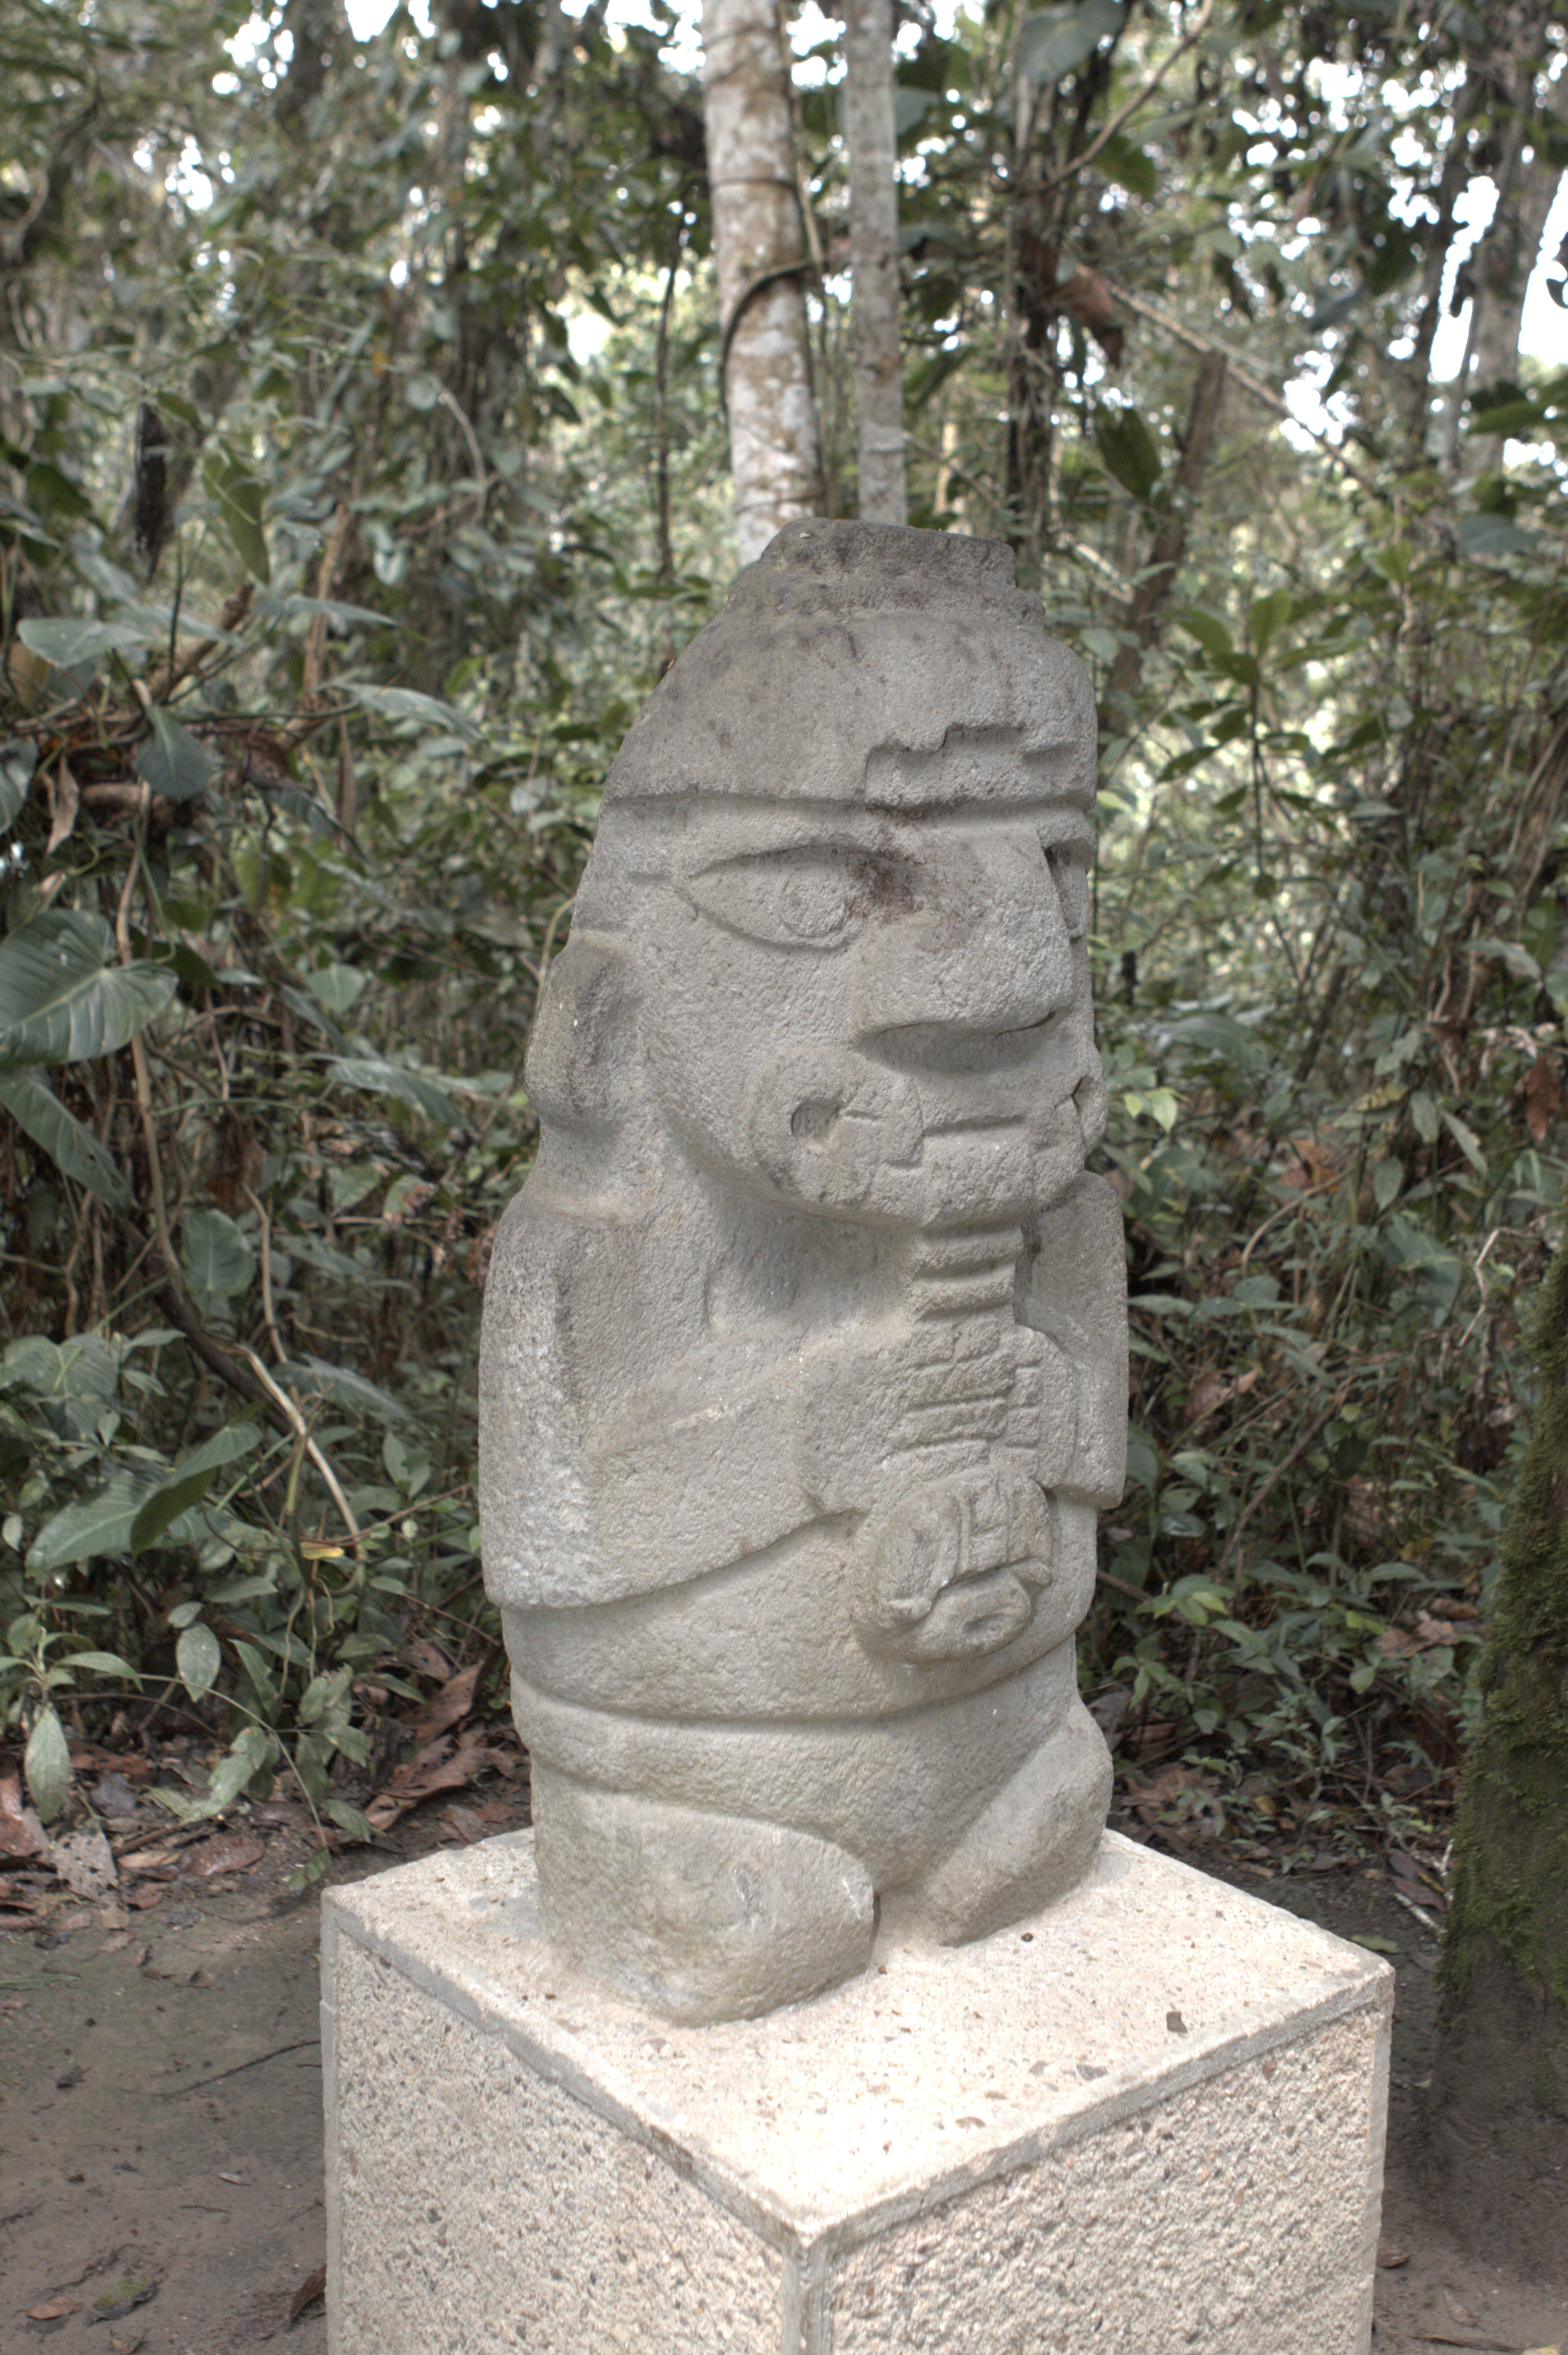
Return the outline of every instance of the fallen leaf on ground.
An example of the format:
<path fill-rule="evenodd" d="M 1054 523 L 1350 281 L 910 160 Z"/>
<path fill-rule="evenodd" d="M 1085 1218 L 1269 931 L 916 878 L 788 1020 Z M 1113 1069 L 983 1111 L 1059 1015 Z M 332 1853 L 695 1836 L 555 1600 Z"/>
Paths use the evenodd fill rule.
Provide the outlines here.
<path fill-rule="evenodd" d="M 14 1774 L 0 1774 L 0 1856 L 18 1860 L 46 1853 L 50 1843 L 36 1813 L 23 1802 L 18 1777 Z"/>
<path fill-rule="evenodd" d="M 394 1771 L 382 1789 L 374 1796 L 365 1812 L 374 1829 L 385 1829 L 402 1813 L 424 1799 L 442 1791 L 467 1788 L 495 1754 L 481 1742 L 467 1742 L 449 1757 L 450 1737 L 443 1736 Z"/>
<path fill-rule="evenodd" d="M 133 1839 L 126 1843 L 119 1851 L 120 1869 L 123 1873 L 149 1873 L 175 1870 L 180 1851 L 180 1843 L 159 1842 L 151 1847 L 133 1845 Z"/>
<path fill-rule="evenodd" d="M 137 1804 L 137 1794 L 123 1774 L 115 1770 L 104 1774 L 92 1788 L 91 1795 L 92 1805 L 101 1815 L 112 1817 L 128 1816 L 134 1813 Z"/>
<path fill-rule="evenodd" d="M 301 2283 L 291 2302 L 287 2327 L 292 2329 L 311 2305 L 325 2297 L 326 2283 L 326 2268 L 324 2263 Z"/>
<path fill-rule="evenodd" d="M 116 1888 L 118 1878 L 115 1860 L 108 1840 L 101 1831 L 95 1828 L 76 1831 L 50 1844 L 48 1860 L 60 1879 L 79 1896 L 95 1901 L 104 1897 Z"/>
<path fill-rule="evenodd" d="M 488 1662 L 488 1656 L 451 1678 L 421 1711 L 411 1730 L 413 1738 L 421 1747 L 470 1714 L 475 1705 L 475 1687 Z"/>
<path fill-rule="evenodd" d="M 77 2311 L 80 2302 L 67 2297 L 57 2297 L 43 2302 L 27 2309 L 27 2318 L 36 2321 L 46 2321 L 62 2318 Z"/>
<path fill-rule="evenodd" d="M 1450 1644 L 1462 1637 L 1467 1640 L 1475 1637 L 1476 1630 L 1468 1626 L 1461 1629 L 1451 1620 L 1437 1618 L 1422 1610 L 1417 1615 L 1415 1632 L 1417 1642 L 1424 1648 Z"/>
<path fill-rule="evenodd" d="M 1187 1764 L 1176 1763 L 1165 1767 L 1147 1781 L 1136 1786 L 1129 1785 L 1128 1803 L 1141 1814 L 1147 1815 L 1172 1803 L 1189 1791 L 1205 1794 L 1215 1788 L 1213 1778 Z"/>
<path fill-rule="evenodd" d="M 471 1844 L 487 1838 L 487 1826 L 475 1811 L 458 1804 L 449 1806 L 443 1812 L 442 1821 L 465 1844 Z"/>
<path fill-rule="evenodd" d="M 423 1637 L 411 1639 L 405 1646 L 400 1656 L 401 1661 L 419 1673 L 443 1686 L 449 1681 L 453 1673 L 450 1663 L 436 1646 Z"/>
<path fill-rule="evenodd" d="M 1379 2267 L 1391 2270 L 1401 2268 L 1409 2263 L 1410 2252 L 1397 2246 L 1386 2239 L 1380 2241 L 1377 2258 Z"/>
<path fill-rule="evenodd" d="M 183 1859 L 183 1871 L 191 1877 L 208 1878 L 222 1873 L 247 1869 L 265 1855 L 265 1843 L 252 1835 L 237 1834 L 210 1839 L 187 1851 Z"/>
<path fill-rule="evenodd" d="M 92 2323 L 119 2320 L 153 2297 L 159 2286 L 155 2276 L 127 2276 L 93 2300 L 91 2316 Z"/>
<path fill-rule="evenodd" d="M 1388 1863 L 1390 1876 L 1396 1885 L 1396 1891 L 1416 1900 L 1425 1906 L 1444 1910 L 1446 1904 L 1445 1895 L 1440 1885 L 1436 1884 L 1417 1860 L 1401 1850 L 1390 1853 Z"/>
<path fill-rule="evenodd" d="M 128 1892 L 125 1901 L 128 1906 L 140 1910 L 146 1910 L 158 1904 L 167 1893 L 167 1886 L 162 1883 L 142 1883 Z"/>

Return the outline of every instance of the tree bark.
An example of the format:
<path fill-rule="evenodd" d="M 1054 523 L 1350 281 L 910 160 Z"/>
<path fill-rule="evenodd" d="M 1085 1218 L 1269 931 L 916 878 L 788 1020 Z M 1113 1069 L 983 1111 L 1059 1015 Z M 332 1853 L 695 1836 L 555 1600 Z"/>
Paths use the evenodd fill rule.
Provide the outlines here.
<path fill-rule="evenodd" d="M 1531 1339 L 1541 1380 L 1533 1427 L 1509 1517 L 1479 1674 L 1485 1699 L 1483 1721 L 1465 1768 L 1455 1843 L 1455 1871 L 1440 1969 L 1440 2039 L 1426 2108 L 1433 2186 L 1456 2235 L 1492 2259 L 1568 2278 L 1568 1252 L 1560 1252 L 1541 1288 Z"/>
<path fill-rule="evenodd" d="M 784 524 L 820 509 L 820 473 L 816 415 L 811 383 L 805 287 L 806 267 L 796 176 L 787 59 L 773 0 L 705 0 L 703 14 L 705 119 L 721 330 L 721 388 L 727 405 L 740 560 L 751 563 Z"/>
<path fill-rule="evenodd" d="M 849 165 L 852 305 L 857 400 L 859 516 L 868 521 L 901 525 L 907 521 L 900 288 L 897 247 L 896 130 L 894 110 L 891 0 L 845 0 L 843 122 Z"/>

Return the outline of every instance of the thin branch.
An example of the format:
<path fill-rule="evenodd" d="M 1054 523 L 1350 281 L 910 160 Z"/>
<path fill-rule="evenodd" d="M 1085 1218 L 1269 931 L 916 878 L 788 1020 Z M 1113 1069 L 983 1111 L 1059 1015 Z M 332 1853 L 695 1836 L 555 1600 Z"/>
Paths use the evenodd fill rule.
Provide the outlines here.
<path fill-rule="evenodd" d="M 1110 119 L 1089 145 L 1044 183 L 1040 195 L 1051 194 L 1088 165 L 1160 86 L 1174 65 L 1192 48 L 1204 32 L 1213 13 L 1215 0 L 1204 0 L 1197 18 L 1138 90 Z"/>
<path fill-rule="evenodd" d="M 307 2038 L 276 2048 L 209 2075 L 162 2092 L 158 2098 L 165 2100 L 176 2099 L 213 2085 L 279 2057 L 302 2051 L 319 2048 L 320 2038 Z"/>
<path fill-rule="evenodd" d="M 1392 493 L 1358 467 L 1339 443 L 1292 410 L 1286 400 L 1215 338 L 1184 325 L 1154 304 L 1105 280 L 1106 290 L 1118 304 L 1158 326 L 1163 332 L 1198 353 L 1215 353 L 1226 357 L 1232 379 L 1262 405 L 1306 432 L 1362 487 L 1384 505 L 1391 504 Z"/>
<path fill-rule="evenodd" d="M 284 1416 L 333 1497 L 341 1517 L 356 1546 L 361 1541 L 362 1532 L 334 1469 L 309 1432 L 304 1414 L 293 1398 L 277 1383 L 255 1351 L 241 1342 L 239 1348 L 257 1378 Z"/>
<path fill-rule="evenodd" d="M 1358 1377 L 1352 1376 L 1342 1384 L 1326 1410 L 1314 1421 L 1297 1443 L 1275 1466 L 1243 1508 L 1232 1529 L 1216 1571 L 1217 1577 L 1222 1579 L 1232 1562 L 1243 1530 L 1343 1406 Z"/>

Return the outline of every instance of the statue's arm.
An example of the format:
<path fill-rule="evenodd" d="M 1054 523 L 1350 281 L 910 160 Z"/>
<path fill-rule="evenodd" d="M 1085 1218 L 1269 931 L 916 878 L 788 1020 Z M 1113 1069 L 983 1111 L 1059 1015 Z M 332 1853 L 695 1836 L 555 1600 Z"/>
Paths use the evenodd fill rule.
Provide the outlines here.
<path fill-rule="evenodd" d="M 486 1586 L 496 1601 L 517 1605 L 595 1604 L 690 1581 L 774 1542 L 823 1509 L 802 1479 L 798 1402 L 807 1380 L 800 1350 L 766 1333 L 684 1347 L 667 1301 L 650 1296 L 646 1239 L 640 1227 L 561 1207 L 530 1182 L 501 1222 L 486 1291 L 480 1379 L 480 1490 Z"/>
<path fill-rule="evenodd" d="M 1046 1416 L 1047 1446 L 1040 1475 L 1044 1485 L 1103 1508 L 1120 1502 L 1125 1479 L 1128 1365 L 1125 1265 L 1121 1204 L 1104 1178 L 1086 1172 L 1039 1220 L 1028 1239 L 1019 1296 L 1019 1322 L 1047 1336 L 1072 1372 L 1075 1398 L 1071 1444 L 1050 1444 L 1056 1418 Z"/>

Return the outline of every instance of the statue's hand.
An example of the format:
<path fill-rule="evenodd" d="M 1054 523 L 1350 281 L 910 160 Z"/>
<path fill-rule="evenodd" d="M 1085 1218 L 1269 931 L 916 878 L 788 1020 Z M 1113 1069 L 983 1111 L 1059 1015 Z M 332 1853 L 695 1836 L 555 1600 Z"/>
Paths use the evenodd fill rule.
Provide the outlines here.
<path fill-rule="evenodd" d="M 879 1656 L 913 1661 L 946 1661 L 987 1654 L 1012 1641 L 1030 1623 L 1038 1593 L 1051 1582 L 1052 1545 L 1050 1505 L 1038 1485 L 1027 1473 L 1003 1462 L 905 1488 L 868 1518 L 856 1537 L 850 1561 L 851 1610 L 862 1645 Z"/>

